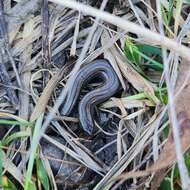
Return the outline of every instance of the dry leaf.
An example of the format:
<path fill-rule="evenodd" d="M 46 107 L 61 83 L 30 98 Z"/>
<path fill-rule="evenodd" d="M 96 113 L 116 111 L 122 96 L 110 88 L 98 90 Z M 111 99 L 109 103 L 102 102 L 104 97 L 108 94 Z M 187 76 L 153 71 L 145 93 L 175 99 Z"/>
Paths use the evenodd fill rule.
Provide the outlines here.
<path fill-rule="evenodd" d="M 156 106 L 151 102 L 152 101 L 146 99 L 140 100 L 130 100 L 126 98 L 114 98 L 114 102 L 113 99 L 112 97 L 112 99 L 102 104 L 103 109 L 104 108 L 119 107 L 120 107 L 119 103 L 121 102 L 124 107 L 128 109 L 135 108 L 143 108 L 147 106 L 148 107 Z M 120 102 L 117 102 L 118 101 Z"/>
<path fill-rule="evenodd" d="M 189 108 L 190 102 L 190 93 L 189 95 L 190 89 L 190 64 L 188 64 L 186 60 L 185 60 L 181 62 L 178 74 L 178 78 L 176 86 L 176 98 L 175 96 L 176 104 L 176 112 L 179 113 L 184 111 L 185 112 L 186 112 L 188 118 L 190 118 L 190 112 Z"/>
<path fill-rule="evenodd" d="M 113 47 L 110 48 L 104 51 L 104 58 L 108 59 L 115 71 L 116 72 L 119 79 L 124 90 L 126 89 L 126 85 L 124 81 L 119 68 L 117 64 L 115 59 L 115 55 L 111 52 L 111 50 Z M 101 37 L 102 46 L 105 47 L 109 40 L 110 42 L 111 38 L 108 32 L 109 31 L 104 30 Z"/>
<path fill-rule="evenodd" d="M 62 69 L 52 77 L 49 81 L 42 93 L 36 105 L 30 118 L 30 121 L 35 121 L 45 109 L 51 95 L 55 87 L 60 79 L 61 79 L 63 71 L 62 70 Z"/>

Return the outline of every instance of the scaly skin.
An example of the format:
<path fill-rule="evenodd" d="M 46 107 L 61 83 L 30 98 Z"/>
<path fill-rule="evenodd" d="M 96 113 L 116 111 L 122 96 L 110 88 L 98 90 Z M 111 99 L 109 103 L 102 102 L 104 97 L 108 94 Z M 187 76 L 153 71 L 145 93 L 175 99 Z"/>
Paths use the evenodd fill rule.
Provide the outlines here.
<path fill-rule="evenodd" d="M 83 128 L 87 133 L 92 134 L 94 125 L 94 122 L 92 117 L 93 111 L 95 106 L 102 103 L 114 95 L 117 91 L 120 85 L 120 84 L 119 80 L 115 72 L 112 67 L 107 60 L 101 59 L 99 59 L 85 65 L 81 68 L 77 74 L 73 83 L 73 88 L 68 92 L 67 97 L 62 109 L 61 113 L 64 115 L 69 115 L 71 112 L 77 100 L 80 93 L 82 87 L 95 77 L 99 77 L 103 82 L 103 84 L 99 87 L 95 89 L 88 93 L 84 96 L 79 104 L 79 115 L 80 123 Z"/>

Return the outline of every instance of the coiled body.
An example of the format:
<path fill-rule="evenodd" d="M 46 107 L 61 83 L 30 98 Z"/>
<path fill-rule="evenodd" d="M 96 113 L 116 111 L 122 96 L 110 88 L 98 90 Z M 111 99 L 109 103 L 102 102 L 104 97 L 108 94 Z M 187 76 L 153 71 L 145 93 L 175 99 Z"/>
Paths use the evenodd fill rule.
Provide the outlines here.
<path fill-rule="evenodd" d="M 80 93 L 82 87 L 86 84 L 93 79 L 97 77 L 101 79 L 102 80 L 102 84 L 98 87 L 85 95 L 82 99 L 79 104 L 79 118 L 81 125 L 85 131 L 89 133 L 90 134 L 92 134 L 94 123 L 92 116 L 93 115 L 94 107 L 103 102 L 112 96 L 116 93 L 119 87 L 120 83 L 118 78 L 115 72 L 112 67 L 107 60 L 101 59 L 99 59 L 85 65 L 81 68 L 77 74 L 73 83 L 73 88 L 69 91 L 62 109 L 61 113 L 64 115 L 69 115 L 71 112 L 77 100 Z"/>

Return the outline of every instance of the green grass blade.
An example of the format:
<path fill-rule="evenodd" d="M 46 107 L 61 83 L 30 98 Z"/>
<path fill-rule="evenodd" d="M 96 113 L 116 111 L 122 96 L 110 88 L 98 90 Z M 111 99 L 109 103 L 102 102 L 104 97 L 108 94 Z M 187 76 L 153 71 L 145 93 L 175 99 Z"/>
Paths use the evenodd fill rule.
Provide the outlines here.
<path fill-rule="evenodd" d="M 160 48 L 153 46 L 145 44 L 137 44 L 137 46 L 140 52 L 143 52 L 145 54 L 152 54 L 158 56 L 162 57 L 160 56 L 162 56 L 161 48 Z"/>
<path fill-rule="evenodd" d="M 49 186 L 49 181 L 47 173 L 45 169 L 42 161 L 38 158 L 36 158 L 37 173 L 37 175 L 39 179 L 45 190 L 49 190 L 50 189 Z"/>
<path fill-rule="evenodd" d="M 9 136 L 2 141 L 2 145 L 4 146 L 7 145 L 12 141 L 19 138 L 26 137 L 30 136 L 30 131 L 18 131 L 20 132 L 15 132 L 15 133 Z"/>
<path fill-rule="evenodd" d="M 153 66 L 154 68 L 158 70 L 163 71 L 163 65 L 160 63 L 154 60 L 141 52 L 137 50 L 135 50 L 133 51 L 137 51 L 138 54 L 146 60 L 149 61 L 149 66 Z"/>
<path fill-rule="evenodd" d="M 161 56 L 161 50 L 155 47 L 146 45 L 144 48 L 143 45 L 136 44 L 132 42 L 133 41 L 127 38 L 125 43 L 124 52 L 126 56 L 132 63 L 136 65 L 138 71 L 140 71 L 140 73 L 144 75 L 142 68 L 142 66 L 141 62 L 142 58 L 143 58 L 150 63 L 147 66 L 159 71 L 163 71 L 163 64 L 162 64 L 146 55 L 147 54 L 150 53 L 153 55 L 157 55 Z M 145 54 L 144 52 L 146 52 L 146 54 Z"/>
<path fill-rule="evenodd" d="M 12 120 L 0 119 L 0 124 L 14 125 L 19 125 L 26 126 L 30 126 L 34 124 L 31 122 L 26 122 L 28 121 L 24 122 Z"/>
<path fill-rule="evenodd" d="M 25 184 L 24 189 L 27 190 L 31 190 L 31 188 L 34 188 L 32 184 L 33 184 L 31 179 L 32 177 L 32 172 L 35 158 L 36 154 L 37 147 L 39 143 L 38 140 L 40 132 L 41 126 L 42 126 L 43 116 L 45 114 L 41 114 L 41 116 L 37 119 L 34 130 L 33 137 L 31 143 L 31 152 L 29 161 L 27 171 L 25 180 Z"/>

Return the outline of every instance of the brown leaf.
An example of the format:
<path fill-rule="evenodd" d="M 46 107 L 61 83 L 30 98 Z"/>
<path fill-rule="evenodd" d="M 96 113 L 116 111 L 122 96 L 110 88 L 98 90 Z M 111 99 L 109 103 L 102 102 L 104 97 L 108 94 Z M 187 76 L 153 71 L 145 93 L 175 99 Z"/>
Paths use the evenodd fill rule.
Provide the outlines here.
<path fill-rule="evenodd" d="M 190 64 L 185 60 L 181 62 L 178 74 L 178 78 L 176 88 L 176 94 L 177 94 L 175 98 L 176 102 L 176 106 L 177 114 L 181 112 L 185 112 L 186 113 L 188 118 L 190 118 L 190 109 L 189 111 L 190 97 L 189 93 L 190 91 Z"/>

